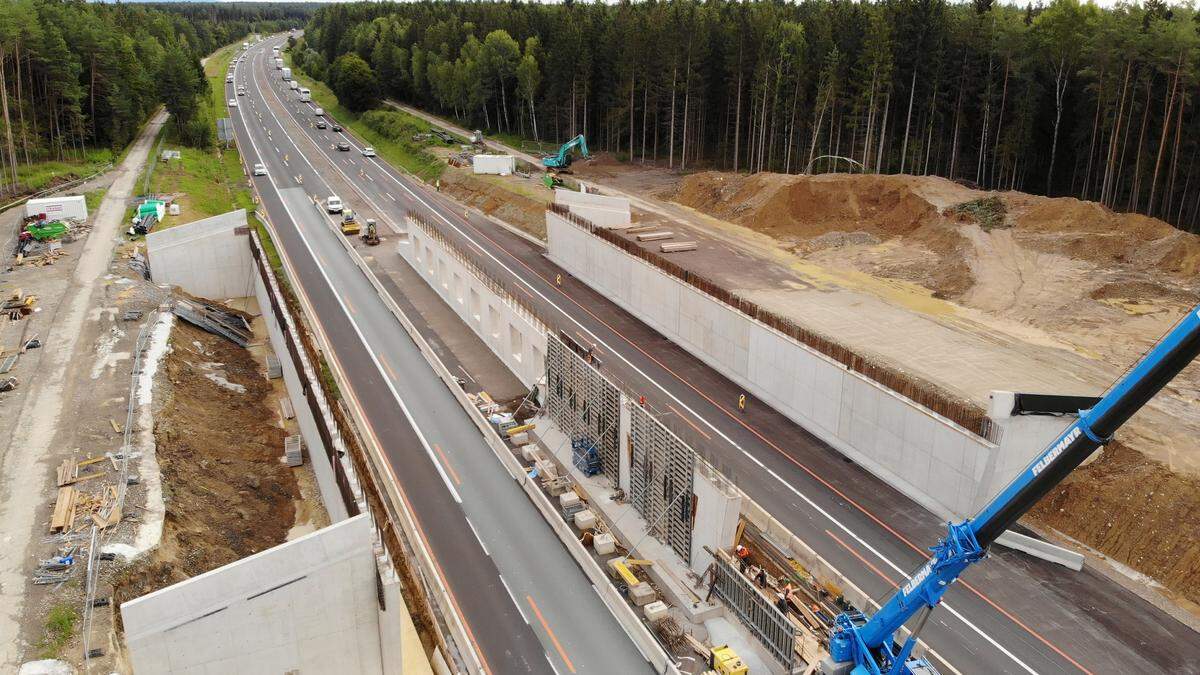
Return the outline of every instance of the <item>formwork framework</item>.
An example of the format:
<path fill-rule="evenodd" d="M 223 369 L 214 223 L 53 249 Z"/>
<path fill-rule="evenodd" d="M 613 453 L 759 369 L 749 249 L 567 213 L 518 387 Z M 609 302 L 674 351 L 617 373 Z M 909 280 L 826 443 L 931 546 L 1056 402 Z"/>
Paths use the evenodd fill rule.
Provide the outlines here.
<path fill-rule="evenodd" d="M 765 648 L 790 672 L 795 664 L 795 648 L 797 641 L 797 628 L 788 617 L 773 604 L 753 583 L 740 572 L 723 552 L 719 552 L 714 558 L 714 579 L 711 589 L 723 602 L 735 612 Z"/>
<path fill-rule="evenodd" d="M 619 389 L 606 378 L 572 346 L 554 334 L 548 334 L 546 358 L 546 408 L 557 425 L 575 441 L 593 444 L 597 449 L 600 459 L 600 473 L 608 478 L 613 486 L 619 485 L 619 416 L 621 395 Z"/>
<path fill-rule="evenodd" d="M 631 451 L 630 474 L 630 502 L 650 526 L 650 534 L 669 546 L 684 562 L 691 563 L 691 545 L 694 510 L 693 478 L 697 459 L 695 452 L 641 406 L 630 404 L 630 447 Z"/>

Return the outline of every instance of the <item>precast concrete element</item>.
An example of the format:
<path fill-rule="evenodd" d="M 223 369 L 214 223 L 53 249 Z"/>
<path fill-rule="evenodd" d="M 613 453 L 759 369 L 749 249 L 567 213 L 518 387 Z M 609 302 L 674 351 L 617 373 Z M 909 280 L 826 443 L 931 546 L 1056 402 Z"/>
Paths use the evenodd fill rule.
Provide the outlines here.
<path fill-rule="evenodd" d="M 631 225 L 631 213 L 629 200 L 625 198 L 606 196 L 594 193 L 586 193 L 560 188 L 555 188 L 554 193 L 555 203 L 567 207 L 574 213 L 600 226 L 617 229 Z"/>
<path fill-rule="evenodd" d="M 131 662 L 137 673 L 159 674 L 209 672 L 235 673 L 332 672 L 383 673 L 372 527 L 368 516 L 360 515 L 236 562 L 122 604 L 120 608 Z"/>
<path fill-rule="evenodd" d="M 531 387 L 543 378 L 546 347 L 545 327 L 542 323 L 514 301 L 470 261 L 449 245 L 433 228 L 414 218 L 408 218 L 409 238 L 397 244 L 399 254 L 426 282 L 459 317 L 519 379 L 526 387 Z"/>
<path fill-rule="evenodd" d="M 769 405 L 936 514 L 951 520 L 970 515 L 1016 473 L 1012 466 L 1023 466 L 1052 433 L 1021 420 L 1006 420 L 1005 437 L 998 446 L 830 358 L 597 237 L 554 212 L 546 212 L 548 255 L 554 262 L 746 390 L 747 394 Z M 1045 433 L 1041 444 L 1030 439 Z"/>
<path fill-rule="evenodd" d="M 254 274 L 250 250 L 246 244 L 247 228 L 247 215 L 244 209 L 234 211 L 171 228 L 154 231 L 146 235 L 147 254 L 152 277 L 155 282 L 176 286 L 193 295 L 216 300 L 245 297 L 253 294 Z"/>

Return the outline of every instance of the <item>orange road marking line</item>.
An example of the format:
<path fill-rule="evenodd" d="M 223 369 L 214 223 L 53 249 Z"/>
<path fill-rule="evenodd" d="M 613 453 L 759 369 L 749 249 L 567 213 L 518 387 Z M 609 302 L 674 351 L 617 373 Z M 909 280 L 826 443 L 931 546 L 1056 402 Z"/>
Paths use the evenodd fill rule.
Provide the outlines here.
<path fill-rule="evenodd" d="M 706 440 L 711 440 L 710 435 L 705 432 L 697 425 L 691 421 L 684 415 L 674 408 L 671 404 L 667 403 L 667 407 L 671 409 L 675 414 L 675 415 L 681 419 L 694 429 L 698 433 L 702 435 Z"/>
<path fill-rule="evenodd" d="M 531 596 L 527 595 L 526 598 L 542 626 L 551 639 L 559 655 L 573 674 L 576 670 L 567 654 L 561 644 L 545 619 Z"/>
<path fill-rule="evenodd" d="M 873 564 L 831 532 L 827 528 L 824 532 L 833 539 L 840 545 L 866 566 L 878 576 L 887 582 L 894 588 L 898 586 L 898 584 L 882 572 Z"/>
<path fill-rule="evenodd" d="M 442 450 L 439 445 L 435 443 L 433 446 L 435 450 L 445 465 L 456 485 L 461 485 L 461 481 L 447 457 Z"/>

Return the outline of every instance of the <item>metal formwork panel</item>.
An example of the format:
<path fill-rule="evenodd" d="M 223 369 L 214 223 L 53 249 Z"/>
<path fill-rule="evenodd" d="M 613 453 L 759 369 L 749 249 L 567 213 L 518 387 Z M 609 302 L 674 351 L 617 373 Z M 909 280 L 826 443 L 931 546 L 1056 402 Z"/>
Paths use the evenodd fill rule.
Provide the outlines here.
<path fill-rule="evenodd" d="M 693 507 L 693 478 L 696 456 L 692 450 L 641 406 L 631 404 L 631 425 L 630 502 L 647 523 L 653 536 L 670 546 L 681 559 L 690 563 Z"/>
<path fill-rule="evenodd" d="M 572 437 L 586 436 L 596 446 L 601 460 L 601 472 L 616 486 L 618 482 L 619 462 L 619 419 L 620 391 L 591 364 L 586 361 L 557 336 L 551 334 L 547 336 L 546 369 L 546 381 L 547 385 L 546 408 L 559 428 Z"/>
<path fill-rule="evenodd" d="M 780 663 L 790 672 L 794 664 L 797 629 L 790 619 L 766 597 L 721 554 L 714 557 L 715 569 L 712 591 L 734 611 L 755 636 Z"/>

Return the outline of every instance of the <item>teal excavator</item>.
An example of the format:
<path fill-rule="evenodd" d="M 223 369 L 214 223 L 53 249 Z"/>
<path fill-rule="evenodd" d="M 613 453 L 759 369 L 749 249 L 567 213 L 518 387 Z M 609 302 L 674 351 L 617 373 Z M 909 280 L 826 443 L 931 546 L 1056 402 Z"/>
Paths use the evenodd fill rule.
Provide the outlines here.
<path fill-rule="evenodd" d="M 579 149 L 581 157 L 585 159 L 590 159 L 590 156 L 584 135 L 581 134 L 572 139 L 561 146 L 556 154 L 547 155 L 542 158 L 542 163 L 547 170 L 555 171 L 559 171 L 568 169 L 573 160 L 572 152 L 575 148 Z"/>

